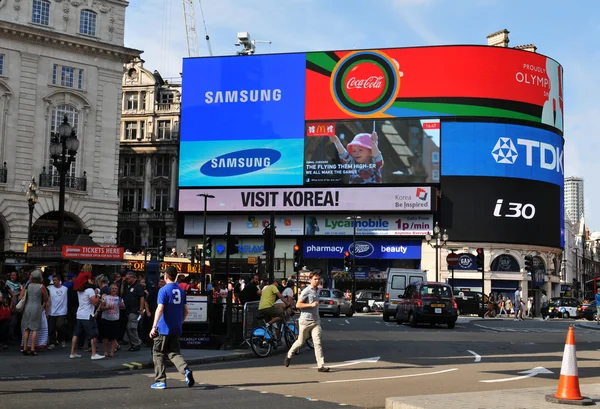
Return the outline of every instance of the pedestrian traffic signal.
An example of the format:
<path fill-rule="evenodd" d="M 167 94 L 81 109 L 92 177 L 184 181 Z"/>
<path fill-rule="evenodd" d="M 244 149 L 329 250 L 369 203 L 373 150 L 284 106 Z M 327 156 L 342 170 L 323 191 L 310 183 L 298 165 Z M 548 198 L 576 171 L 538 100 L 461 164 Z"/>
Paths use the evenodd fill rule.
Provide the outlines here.
<path fill-rule="evenodd" d="M 299 245 L 295 245 L 294 248 L 293 258 L 294 264 L 294 269 L 296 269 L 300 267 L 301 265 L 301 256 L 300 247 Z"/>
<path fill-rule="evenodd" d="M 206 237 L 204 245 L 204 254 L 206 259 L 208 259 L 211 257 L 212 253 L 212 238 L 210 237 Z"/>
<path fill-rule="evenodd" d="M 533 261 L 533 257 L 528 255 L 526 257 L 525 255 L 524 267 L 526 272 L 530 273 L 532 271 Z"/>
<path fill-rule="evenodd" d="M 347 250 L 344 254 L 344 266 L 347 268 L 351 268 L 353 263 L 353 258 L 350 252 L 348 251 Z"/>
<path fill-rule="evenodd" d="M 484 260 L 484 249 L 482 248 L 477 248 L 476 253 L 476 262 L 477 270 L 481 272 L 483 272 L 485 263 Z"/>
<path fill-rule="evenodd" d="M 239 253 L 239 239 L 237 236 L 233 236 L 227 235 L 227 251 L 229 255 L 231 255 Z"/>
<path fill-rule="evenodd" d="M 164 261 L 164 259 L 166 255 L 166 239 L 160 239 L 159 242 L 158 261 Z"/>

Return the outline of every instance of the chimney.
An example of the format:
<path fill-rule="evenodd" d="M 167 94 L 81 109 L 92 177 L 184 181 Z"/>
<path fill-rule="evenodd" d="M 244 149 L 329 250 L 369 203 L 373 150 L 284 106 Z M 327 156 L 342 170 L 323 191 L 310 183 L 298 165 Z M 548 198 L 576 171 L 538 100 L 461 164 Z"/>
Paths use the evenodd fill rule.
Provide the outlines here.
<path fill-rule="evenodd" d="M 508 47 L 509 39 L 508 37 L 509 31 L 506 29 L 499 31 L 491 34 L 487 36 L 488 44 L 488 46 L 507 47 Z"/>
<path fill-rule="evenodd" d="M 523 50 L 535 53 L 537 49 L 537 47 L 533 44 L 524 44 L 526 45 L 521 45 L 513 48 Z"/>

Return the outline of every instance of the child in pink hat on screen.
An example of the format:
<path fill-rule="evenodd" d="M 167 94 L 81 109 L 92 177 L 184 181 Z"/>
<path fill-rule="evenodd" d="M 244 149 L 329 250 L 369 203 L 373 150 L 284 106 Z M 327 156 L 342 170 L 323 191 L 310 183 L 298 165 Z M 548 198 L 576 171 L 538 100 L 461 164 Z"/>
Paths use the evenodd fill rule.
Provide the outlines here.
<path fill-rule="evenodd" d="M 371 134 L 365 133 L 360 133 L 355 136 L 352 142 L 347 145 L 348 151 L 343 146 L 338 136 L 330 136 L 330 140 L 334 143 L 342 163 L 350 165 L 350 184 L 378 184 L 382 183 L 382 169 L 384 162 L 380 151 L 378 147 L 378 136 L 375 131 Z"/>

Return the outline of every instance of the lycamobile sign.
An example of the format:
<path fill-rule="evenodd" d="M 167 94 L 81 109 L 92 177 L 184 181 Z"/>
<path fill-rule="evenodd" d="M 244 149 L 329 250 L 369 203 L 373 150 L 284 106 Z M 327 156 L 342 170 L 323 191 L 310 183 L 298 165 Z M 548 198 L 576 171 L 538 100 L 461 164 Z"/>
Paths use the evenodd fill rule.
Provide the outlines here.
<path fill-rule="evenodd" d="M 309 235 L 322 236 L 326 235 L 349 236 L 354 235 L 354 228 L 356 223 L 356 235 L 413 236 L 419 236 L 424 235 L 433 230 L 433 216 L 430 214 L 422 214 L 424 215 L 412 214 L 405 215 L 399 214 L 393 215 L 369 216 L 364 216 L 360 219 L 355 220 L 347 220 L 345 216 L 332 215 L 311 215 L 306 218 L 305 234 Z"/>

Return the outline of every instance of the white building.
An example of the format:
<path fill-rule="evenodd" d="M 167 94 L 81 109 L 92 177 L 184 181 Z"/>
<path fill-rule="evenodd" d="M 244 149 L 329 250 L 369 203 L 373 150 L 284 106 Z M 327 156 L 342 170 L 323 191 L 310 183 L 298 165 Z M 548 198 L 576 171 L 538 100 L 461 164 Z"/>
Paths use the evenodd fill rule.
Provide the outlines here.
<path fill-rule="evenodd" d="M 125 12 L 128 2 L 123 0 L 0 0 L 0 161 L 2 168 L 0 177 L 0 250 L 22 251 L 28 232 L 28 208 L 25 196 L 28 183 L 33 175 L 39 184 L 39 200 L 33 215 L 33 244 L 52 243 L 57 235 L 58 177 L 49 154 L 51 134 L 56 131 L 65 114 L 77 133 L 81 145 L 67 178 L 65 233 L 85 228 L 93 230 L 92 238 L 99 243 L 116 244 L 118 200 L 117 194 L 119 137 L 123 64 L 140 55 L 141 51 L 124 47 Z"/>
<path fill-rule="evenodd" d="M 580 219 L 584 216 L 584 183 L 583 178 L 575 177 L 565 177 L 564 192 L 564 196 L 565 216 L 570 219 L 574 223 L 579 223 Z"/>

